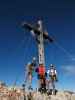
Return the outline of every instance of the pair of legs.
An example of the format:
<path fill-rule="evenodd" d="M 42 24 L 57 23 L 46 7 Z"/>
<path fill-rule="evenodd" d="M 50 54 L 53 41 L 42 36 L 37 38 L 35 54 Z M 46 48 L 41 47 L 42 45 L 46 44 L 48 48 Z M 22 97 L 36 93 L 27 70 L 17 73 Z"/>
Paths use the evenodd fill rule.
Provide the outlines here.
<path fill-rule="evenodd" d="M 56 81 L 57 81 L 57 76 L 55 75 L 51 75 L 50 74 L 51 80 Z"/>
<path fill-rule="evenodd" d="M 46 80 L 45 75 L 38 75 L 39 81 L 39 87 L 42 88 L 46 89 Z"/>
<path fill-rule="evenodd" d="M 29 71 L 27 76 L 28 84 L 28 88 L 31 89 L 32 79 L 32 73 L 30 72 Z"/>

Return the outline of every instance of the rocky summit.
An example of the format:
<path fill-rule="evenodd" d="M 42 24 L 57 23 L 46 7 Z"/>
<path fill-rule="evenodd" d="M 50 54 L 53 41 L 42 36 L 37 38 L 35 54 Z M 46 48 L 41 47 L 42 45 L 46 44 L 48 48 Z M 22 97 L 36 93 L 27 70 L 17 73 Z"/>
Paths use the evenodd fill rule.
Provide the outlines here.
<path fill-rule="evenodd" d="M 0 100 L 75 100 L 75 93 L 74 92 L 66 91 L 59 91 L 55 94 L 57 95 L 49 95 L 46 93 L 41 93 L 36 90 L 37 91 L 31 90 L 33 91 L 26 91 L 19 87 L 8 87 L 3 83 L 1 81 L 0 88 Z"/>
<path fill-rule="evenodd" d="M 23 93 L 18 95 L 18 94 L 15 93 L 11 95 L 0 95 L 0 100 L 75 100 L 75 93 L 65 92 L 63 92 L 59 91 L 59 93 L 58 91 L 56 95 L 52 95 L 42 94 L 39 92 L 31 92 L 31 94 L 28 93 L 28 92 L 24 94 Z"/>
<path fill-rule="evenodd" d="M 59 92 L 55 95 L 50 95 L 37 93 L 34 93 L 33 98 L 33 100 L 75 100 L 75 93 L 63 92 Z"/>

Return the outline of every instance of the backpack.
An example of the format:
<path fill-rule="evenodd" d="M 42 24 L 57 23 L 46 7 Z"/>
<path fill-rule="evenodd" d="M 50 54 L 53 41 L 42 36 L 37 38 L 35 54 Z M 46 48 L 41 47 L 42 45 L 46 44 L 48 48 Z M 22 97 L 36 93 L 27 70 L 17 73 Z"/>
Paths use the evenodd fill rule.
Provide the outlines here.
<path fill-rule="evenodd" d="M 39 66 L 39 73 L 38 71 L 39 75 L 45 75 L 45 67 L 41 66 Z"/>

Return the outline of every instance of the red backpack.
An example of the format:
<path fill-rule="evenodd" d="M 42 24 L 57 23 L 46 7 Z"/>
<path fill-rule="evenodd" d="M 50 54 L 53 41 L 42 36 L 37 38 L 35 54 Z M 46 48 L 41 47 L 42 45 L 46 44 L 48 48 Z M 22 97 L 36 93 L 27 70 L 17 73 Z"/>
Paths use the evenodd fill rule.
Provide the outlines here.
<path fill-rule="evenodd" d="M 39 66 L 39 75 L 45 75 L 45 67 L 43 66 Z"/>

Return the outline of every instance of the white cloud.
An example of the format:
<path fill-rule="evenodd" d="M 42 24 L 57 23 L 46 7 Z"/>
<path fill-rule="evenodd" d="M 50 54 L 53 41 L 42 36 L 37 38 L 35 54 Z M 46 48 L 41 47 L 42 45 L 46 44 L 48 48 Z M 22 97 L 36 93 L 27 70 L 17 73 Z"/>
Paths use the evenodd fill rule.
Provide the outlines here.
<path fill-rule="evenodd" d="M 75 61 L 75 58 L 72 58 L 72 61 Z"/>
<path fill-rule="evenodd" d="M 73 65 L 66 65 L 62 66 L 63 71 L 68 74 L 71 75 L 75 75 L 75 66 Z"/>
<path fill-rule="evenodd" d="M 74 61 L 75 61 L 75 55 L 73 55 L 72 57 L 71 55 L 71 60 Z"/>

